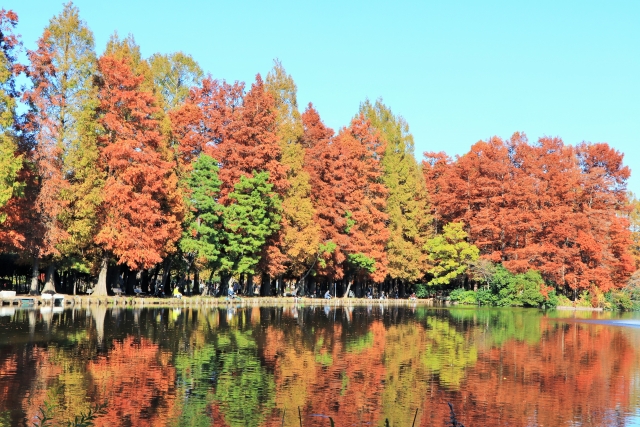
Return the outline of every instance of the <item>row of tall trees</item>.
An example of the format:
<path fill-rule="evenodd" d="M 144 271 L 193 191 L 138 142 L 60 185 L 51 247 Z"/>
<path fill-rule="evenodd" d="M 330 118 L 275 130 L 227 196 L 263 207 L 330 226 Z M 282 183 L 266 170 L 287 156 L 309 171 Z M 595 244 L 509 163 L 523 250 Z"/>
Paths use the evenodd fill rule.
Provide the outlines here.
<path fill-rule="evenodd" d="M 626 189 L 626 181 L 630 175 L 630 169 L 622 164 L 623 155 L 604 143 L 567 146 L 558 138 L 541 138 L 535 143 L 529 143 L 525 135 L 516 132 L 508 142 L 496 137 L 474 144 L 468 154 L 452 159 L 441 153 L 424 153 L 423 171 L 432 202 L 434 218 L 439 227 L 451 221 L 464 222 L 469 241 L 479 248 L 483 256 L 515 272 L 524 272 L 529 269 L 539 270 L 545 278 L 558 286 L 574 290 L 589 289 L 594 286 L 604 292 L 624 285 L 629 276 L 637 267 L 629 249 L 632 245 L 629 215 L 631 210 Z"/>
<path fill-rule="evenodd" d="M 381 103 L 365 103 L 350 125 L 337 133 L 325 126 L 311 104 L 302 115 L 297 106 L 295 83 L 278 61 L 264 82 L 259 74 L 250 88 L 205 76 L 191 57 L 181 53 L 143 58 L 132 36 L 123 39 L 114 34 L 100 57 L 96 55 L 92 33 L 73 4 L 68 2 L 60 15 L 52 18 L 34 50 L 27 51 L 28 65 L 18 64 L 16 54 L 21 47 L 16 31 L 17 15 L 2 11 L 3 74 L 2 221 L 0 240 L 3 252 L 19 253 L 24 261 L 33 262 L 32 291 L 37 292 L 40 269 L 47 269 L 46 288 L 54 289 L 55 270 L 73 269 L 98 275 L 97 294 L 106 293 L 109 268 L 115 265 L 129 273 L 168 273 L 173 268 L 211 272 L 269 283 L 269 277 L 286 277 L 298 280 L 318 275 L 329 280 L 383 280 L 387 277 L 416 281 L 423 274 L 426 258 L 423 246 L 430 233 L 425 186 L 413 154 L 413 144 L 406 123 Z M 14 81 L 22 73 L 30 80 L 27 88 L 19 92 Z M 26 106 L 19 115 L 19 103 Z"/>
<path fill-rule="evenodd" d="M 39 291 L 38 274 L 46 266 L 46 288 L 53 290 L 57 270 L 84 272 L 98 277 L 97 294 L 107 293 L 110 269 L 119 269 L 128 277 L 167 281 L 170 271 L 238 278 L 250 287 L 258 280 L 267 295 L 271 278 L 288 278 L 302 287 L 307 279 L 343 282 L 347 293 L 352 283 L 383 282 L 399 286 L 435 277 L 438 284 L 469 273 L 465 266 L 481 256 L 516 272 L 536 268 L 560 288 L 575 289 L 595 286 L 605 290 L 622 285 L 634 268 L 628 218 L 632 218 L 625 190 L 630 170 L 622 164 L 622 155 L 604 144 L 565 145 L 558 139 L 544 138 L 532 145 L 519 133 L 506 142 L 496 138 L 475 144 L 469 153 L 454 160 L 441 153 L 427 153 L 422 166 L 414 160 L 414 142 L 407 123 L 380 101 L 363 103 L 350 124 L 337 132 L 327 127 L 311 103 L 300 114 L 295 83 L 278 60 L 264 81 L 259 74 L 249 88 L 239 82 L 229 83 L 206 76 L 190 56 L 180 53 L 143 58 L 132 36 L 121 38 L 114 33 L 100 58 L 96 53 L 92 33 L 71 2 L 51 20 L 24 66 L 17 61 L 21 45 L 15 30 L 19 18 L 11 11 L 0 11 L 0 249 L 33 264 L 32 292 Z M 447 242 L 444 230 L 458 230 L 452 234 L 469 243 Z M 29 81 L 26 88 L 18 89 L 16 79 L 23 73 Z M 470 256 L 450 253 L 463 246 Z"/>

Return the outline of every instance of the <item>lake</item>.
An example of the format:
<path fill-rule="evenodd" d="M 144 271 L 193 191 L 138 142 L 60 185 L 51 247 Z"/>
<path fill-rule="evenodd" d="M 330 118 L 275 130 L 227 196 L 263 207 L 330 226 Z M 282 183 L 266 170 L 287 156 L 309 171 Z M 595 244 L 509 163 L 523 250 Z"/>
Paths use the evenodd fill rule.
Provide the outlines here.
<path fill-rule="evenodd" d="M 70 309 L 23 310 L 0 307 L 0 426 L 33 425 L 44 410 L 57 425 L 104 404 L 94 424 L 106 426 L 294 426 L 329 426 L 331 416 L 337 427 L 368 425 L 412 426 L 443 426 L 449 421 L 451 403 L 460 422 L 467 426 L 627 426 L 640 424 L 640 318 L 637 314 L 543 311 L 531 309 L 481 309 L 384 306 L 377 303 L 367 306 L 344 307 L 298 306 L 209 309 L 164 308 L 120 309 L 98 306 Z"/>

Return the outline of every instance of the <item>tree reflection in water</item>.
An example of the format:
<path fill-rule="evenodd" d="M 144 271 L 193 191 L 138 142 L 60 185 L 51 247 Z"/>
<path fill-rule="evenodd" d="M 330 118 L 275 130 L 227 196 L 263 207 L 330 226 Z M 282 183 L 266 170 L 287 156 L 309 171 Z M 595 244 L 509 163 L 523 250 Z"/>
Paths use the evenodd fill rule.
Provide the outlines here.
<path fill-rule="evenodd" d="M 326 426 L 328 419 L 314 415 L 332 416 L 337 425 L 382 425 L 387 418 L 392 426 L 411 425 L 417 407 L 417 426 L 445 425 L 450 413 L 446 402 L 453 402 L 459 420 L 466 425 L 621 425 L 637 410 L 640 330 L 608 325 L 561 321 L 534 310 L 435 310 L 386 307 L 384 311 L 376 305 L 346 309 L 331 307 L 328 316 L 322 307 L 294 307 L 212 310 L 178 309 L 109 310 L 104 307 L 42 314 L 36 310 L 19 310 L 0 319 L 0 425 L 32 425 L 39 408 L 49 406 L 56 422 L 68 421 L 97 403 L 108 402 L 107 413 L 99 418 L 96 425 L 192 425 L 263 426 L 280 425 L 299 426 L 298 406 L 303 414 L 303 426 Z"/>

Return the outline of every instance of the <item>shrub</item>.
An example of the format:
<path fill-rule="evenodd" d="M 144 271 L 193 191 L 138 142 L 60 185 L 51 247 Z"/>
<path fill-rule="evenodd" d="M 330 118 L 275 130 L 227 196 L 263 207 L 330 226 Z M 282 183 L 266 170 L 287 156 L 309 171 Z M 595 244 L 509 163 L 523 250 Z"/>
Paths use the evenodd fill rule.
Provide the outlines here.
<path fill-rule="evenodd" d="M 560 299 L 555 290 L 553 290 L 548 292 L 546 301 L 543 302 L 542 306 L 547 309 L 554 308 L 555 308 L 559 305 L 560 301 Z"/>
<path fill-rule="evenodd" d="M 556 296 L 558 301 L 557 306 L 572 306 L 573 304 L 573 302 L 566 296 L 561 294 Z"/>
<path fill-rule="evenodd" d="M 486 289 L 482 288 L 484 289 L 479 289 L 476 293 L 476 298 L 479 305 L 488 306 L 493 306 L 497 305 L 497 301 L 498 299 L 497 295 L 492 292 L 491 289 Z"/>
<path fill-rule="evenodd" d="M 463 289 L 456 289 L 451 292 L 449 296 L 451 300 L 460 304 L 467 305 L 476 305 L 477 303 L 476 292 L 472 290 L 466 291 Z"/>
<path fill-rule="evenodd" d="M 427 285 L 423 283 L 419 283 L 415 285 L 415 289 L 416 297 L 419 298 L 428 298 L 430 295 L 429 289 Z"/>

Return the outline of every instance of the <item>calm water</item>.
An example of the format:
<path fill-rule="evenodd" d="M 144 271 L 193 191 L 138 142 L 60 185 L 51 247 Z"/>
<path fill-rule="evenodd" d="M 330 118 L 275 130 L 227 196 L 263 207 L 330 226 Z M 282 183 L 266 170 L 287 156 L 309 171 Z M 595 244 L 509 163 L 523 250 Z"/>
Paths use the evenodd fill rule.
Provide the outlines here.
<path fill-rule="evenodd" d="M 32 425 L 42 407 L 60 423 L 89 410 L 92 405 L 106 402 L 105 413 L 98 418 L 95 425 L 166 426 L 281 426 L 300 426 L 299 407 L 303 426 L 328 426 L 330 415 L 338 426 L 383 425 L 386 418 L 392 426 L 411 426 L 417 410 L 416 426 L 444 426 L 449 418 L 448 402 L 452 403 L 459 419 L 466 426 L 608 426 L 638 425 L 640 386 L 640 320 L 631 315 L 622 318 L 612 314 L 543 312 L 535 310 L 498 310 L 398 308 L 375 305 L 368 307 L 341 308 L 299 307 L 208 310 L 175 309 L 113 310 L 100 307 L 61 311 L 0 309 L 0 426 Z"/>

